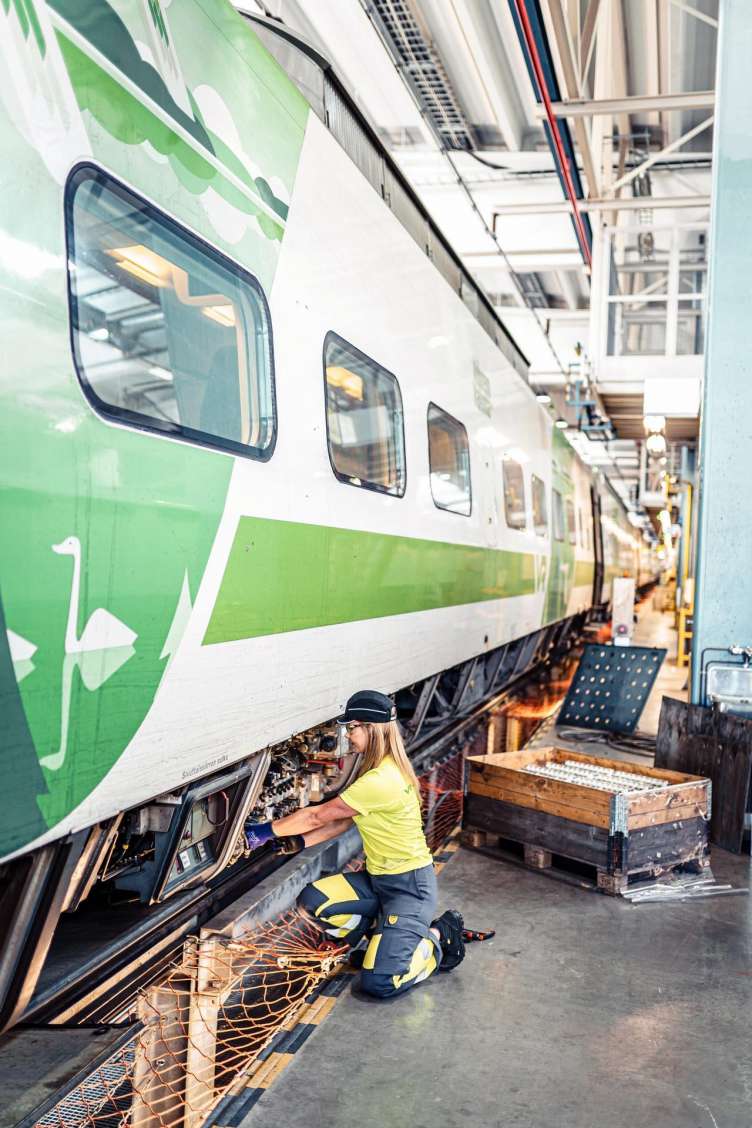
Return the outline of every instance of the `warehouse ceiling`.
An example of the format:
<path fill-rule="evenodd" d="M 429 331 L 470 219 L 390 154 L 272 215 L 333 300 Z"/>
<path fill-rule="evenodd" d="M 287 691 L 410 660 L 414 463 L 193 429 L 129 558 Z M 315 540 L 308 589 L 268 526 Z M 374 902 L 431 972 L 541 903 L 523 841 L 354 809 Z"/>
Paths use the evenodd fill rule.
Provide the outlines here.
<path fill-rule="evenodd" d="M 576 436 L 582 455 L 604 468 L 622 494 L 637 504 L 644 407 L 640 375 L 624 385 L 602 381 L 590 307 L 607 300 L 590 265 L 599 225 L 641 223 L 668 230 L 709 220 L 718 0 L 246 0 L 237 7 L 278 20 L 306 39 L 327 58 L 465 264 L 484 289 L 531 363 L 530 380 L 537 390 L 551 395 L 556 412 L 575 426 L 581 421 L 566 391 L 578 377 L 587 381 L 597 419 L 611 425 L 612 441 L 592 441 L 593 433 Z M 667 420 L 668 459 L 679 460 L 673 445 L 695 441 L 697 415 Z"/>

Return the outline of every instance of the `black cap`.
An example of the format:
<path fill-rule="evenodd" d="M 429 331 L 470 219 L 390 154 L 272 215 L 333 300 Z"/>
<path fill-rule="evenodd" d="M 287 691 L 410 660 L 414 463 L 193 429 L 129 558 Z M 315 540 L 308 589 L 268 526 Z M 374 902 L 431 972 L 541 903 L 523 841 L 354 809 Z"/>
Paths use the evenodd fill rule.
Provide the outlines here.
<path fill-rule="evenodd" d="M 396 719 L 397 713 L 396 708 L 389 696 L 374 690 L 361 690 L 352 695 L 347 702 L 345 712 L 337 718 L 338 724 L 345 724 L 351 721 L 359 721 L 365 723 L 387 723 Z"/>

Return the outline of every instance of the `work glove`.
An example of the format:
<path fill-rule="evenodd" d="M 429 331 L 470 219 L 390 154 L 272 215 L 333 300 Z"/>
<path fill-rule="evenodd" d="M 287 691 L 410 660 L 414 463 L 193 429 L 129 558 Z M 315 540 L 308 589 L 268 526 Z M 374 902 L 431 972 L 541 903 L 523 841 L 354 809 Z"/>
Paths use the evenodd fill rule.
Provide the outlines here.
<path fill-rule="evenodd" d="M 275 838 L 271 822 L 267 822 L 258 824 L 250 823 L 246 823 L 244 829 L 246 849 L 250 851 L 254 851 L 272 842 Z"/>
<path fill-rule="evenodd" d="M 247 823 L 244 830 L 246 849 L 252 852 L 259 849 L 265 845 L 269 845 L 276 853 L 287 854 L 293 854 L 304 848 L 304 839 L 302 835 L 283 836 L 276 836 L 272 828 L 271 822 L 257 824 Z"/>

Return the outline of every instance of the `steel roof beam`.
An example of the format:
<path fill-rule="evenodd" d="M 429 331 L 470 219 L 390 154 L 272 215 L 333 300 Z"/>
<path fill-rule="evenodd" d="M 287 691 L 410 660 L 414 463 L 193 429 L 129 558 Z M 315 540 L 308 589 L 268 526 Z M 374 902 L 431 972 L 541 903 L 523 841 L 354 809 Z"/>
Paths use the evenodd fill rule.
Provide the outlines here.
<path fill-rule="evenodd" d="M 705 195 L 674 197 L 627 197 L 615 199 L 607 198 L 591 198 L 578 204 L 579 210 L 593 212 L 624 210 L 629 211 L 639 211 L 645 209 L 706 208 L 710 206 L 710 195 Z M 566 200 L 559 201 L 538 201 L 503 204 L 494 208 L 493 214 L 497 216 L 527 215 L 567 213 L 571 211 L 571 204 Z"/>
<path fill-rule="evenodd" d="M 671 94 L 633 95 L 617 98 L 587 99 L 572 99 L 550 103 L 556 117 L 589 117 L 624 113 L 628 114 L 655 111 L 662 112 L 672 110 L 678 111 L 707 108 L 713 108 L 715 104 L 715 91 L 686 92 Z M 542 107 L 536 107 L 535 113 L 538 118 L 545 118 L 546 114 Z"/>
<path fill-rule="evenodd" d="M 717 19 L 701 11 L 682 0 L 670 0 L 675 7 L 692 16 L 706 23 L 715 28 L 719 26 Z"/>
<path fill-rule="evenodd" d="M 601 11 L 600 0 L 590 0 L 586 13 L 582 31 L 580 44 L 581 66 L 581 87 L 587 83 L 596 42 L 596 34 L 598 19 Z"/>
<path fill-rule="evenodd" d="M 714 118 L 712 114 L 710 116 L 672 142 L 618 179 L 610 186 L 611 190 L 615 191 L 640 175 L 669 153 L 679 148 L 712 125 Z"/>
<path fill-rule="evenodd" d="M 581 91 L 571 39 L 569 35 L 566 19 L 561 0 L 548 0 L 547 8 L 562 67 L 563 85 L 569 99 L 575 98 Z M 600 182 L 589 136 L 585 122 L 578 118 L 574 123 L 575 136 L 582 159 L 588 186 L 588 195 L 596 195 L 600 190 Z"/>

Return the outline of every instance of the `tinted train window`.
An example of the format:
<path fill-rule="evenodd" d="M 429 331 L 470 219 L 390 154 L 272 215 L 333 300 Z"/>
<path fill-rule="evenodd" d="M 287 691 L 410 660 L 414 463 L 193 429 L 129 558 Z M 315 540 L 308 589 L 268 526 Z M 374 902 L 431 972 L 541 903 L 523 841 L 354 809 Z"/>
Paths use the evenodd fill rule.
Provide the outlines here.
<path fill-rule="evenodd" d="M 463 515 L 471 515 L 471 489 L 469 447 L 466 429 L 463 424 L 431 402 L 428 408 L 428 428 L 430 483 L 434 503 L 439 508 Z"/>
<path fill-rule="evenodd" d="M 552 492 L 553 530 L 554 536 L 557 541 L 564 541 L 564 509 L 562 495 L 554 488 Z"/>
<path fill-rule="evenodd" d="M 102 414 L 123 422 L 259 458 L 271 456 L 275 434 L 275 420 L 271 332 L 268 308 L 259 283 L 249 274 L 99 170 L 79 168 L 68 181 L 66 197 L 70 305 L 74 356 L 79 377 L 87 394 Z"/>
<path fill-rule="evenodd" d="M 575 512 L 573 501 L 570 498 L 566 498 L 566 512 L 568 535 L 569 543 L 576 546 L 577 540 Z"/>
<path fill-rule="evenodd" d="M 533 524 L 536 535 L 544 536 L 547 534 L 548 526 L 545 483 L 533 473 L 532 478 L 532 492 Z"/>
<path fill-rule="evenodd" d="M 506 524 L 511 528 L 521 530 L 526 527 L 526 509 L 523 472 L 520 464 L 509 456 L 505 456 L 503 462 L 503 480 Z"/>
<path fill-rule="evenodd" d="M 327 429 L 330 458 L 334 472 L 339 479 L 350 484 L 400 496 L 405 492 L 406 472 L 402 401 L 398 382 L 392 374 L 332 332 L 326 336 L 324 351 Z"/>

